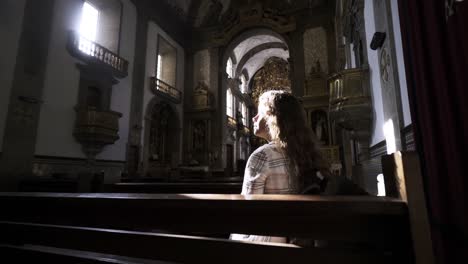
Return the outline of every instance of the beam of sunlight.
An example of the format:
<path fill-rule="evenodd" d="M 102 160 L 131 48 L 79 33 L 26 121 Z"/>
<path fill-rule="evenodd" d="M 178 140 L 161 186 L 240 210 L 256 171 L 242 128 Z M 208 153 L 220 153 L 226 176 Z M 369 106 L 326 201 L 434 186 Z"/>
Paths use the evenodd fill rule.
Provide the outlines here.
<path fill-rule="evenodd" d="M 392 119 L 389 119 L 384 125 L 383 127 L 385 139 L 386 141 L 387 150 L 387 154 L 390 154 L 396 152 L 396 144 L 394 131 L 394 127 Z"/>

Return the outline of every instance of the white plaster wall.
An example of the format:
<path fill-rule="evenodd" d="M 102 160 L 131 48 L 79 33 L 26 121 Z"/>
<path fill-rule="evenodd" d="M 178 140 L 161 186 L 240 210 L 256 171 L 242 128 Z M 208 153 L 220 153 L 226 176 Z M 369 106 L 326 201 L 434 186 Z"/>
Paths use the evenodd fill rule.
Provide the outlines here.
<path fill-rule="evenodd" d="M 22 27 L 23 17 L 25 4 L 25 0 L 3 0 L 0 4 L 0 35 L 2 39 L 0 42 L 0 152 L 2 152 L 4 134 L 9 103 L 10 95 L 16 62 L 17 49 Z"/>
<path fill-rule="evenodd" d="M 55 1 L 52 31 L 48 57 L 43 95 L 43 103 L 41 109 L 35 155 L 85 158 L 80 145 L 73 136 L 73 131 L 76 113 L 74 108 L 77 104 L 80 74 L 76 66 L 77 60 L 72 57 L 66 49 L 69 30 L 77 30 L 80 21 L 82 0 L 70 0 L 66 1 Z M 121 42 L 121 56 L 130 62 L 129 69 L 129 74 L 125 79 L 120 79 L 120 83 L 114 86 L 111 101 L 111 110 L 121 112 L 124 116 L 119 120 L 120 138 L 114 145 L 107 146 L 101 154 L 96 157 L 97 159 L 118 160 L 125 160 L 126 146 L 128 131 L 133 54 L 134 36 L 136 21 L 136 12 L 129 0 L 121 0 L 124 5 L 123 14 Z"/>
<path fill-rule="evenodd" d="M 402 44 L 401 31 L 399 18 L 398 1 L 390 1 L 391 5 L 392 21 L 394 33 L 395 46 L 396 52 L 398 71 L 400 90 L 401 101 L 403 116 L 404 126 L 407 126 L 412 123 L 411 118 L 408 95 L 406 77 L 404 59 Z"/>
<path fill-rule="evenodd" d="M 148 26 L 147 39 L 146 62 L 146 71 L 144 90 L 142 123 L 143 127 L 142 131 L 145 131 L 145 116 L 148 110 L 148 104 L 153 99 L 154 95 L 151 90 L 150 85 L 150 77 L 155 76 L 156 74 L 156 64 L 158 41 L 158 35 L 160 35 L 171 45 L 176 48 L 177 52 L 176 84 L 177 89 L 182 92 L 181 102 L 183 102 L 184 90 L 184 76 L 185 58 L 184 49 L 156 24 L 153 22 L 149 22 Z M 181 103 L 176 105 L 176 110 L 179 117 L 179 127 L 182 128 L 183 123 L 183 104 Z M 173 133 L 179 133 L 181 138 L 180 142 L 179 151 L 180 155 L 179 158 L 181 161 L 182 155 L 182 129 L 179 131 Z M 141 137 L 141 144 L 145 145 L 144 138 L 146 137 Z"/>
<path fill-rule="evenodd" d="M 79 72 L 75 65 L 77 61 L 70 55 L 66 49 L 66 45 L 68 36 L 68 30 L 77 30 L 79 24 L 81 7 L 83 2 L 80 0 L 71 0 L 67 1 L 55 1 L 54 14 L 51 37 L 47 62 L 45 79 L 41 109 L 36 144 L 35 154 L 49 156 L 74 157 L 84 158 L 86 156 L 82 153 L 80 144 L 76 142 L 72 135 L 75 119 L 75 111 L 73 107 L 77 105 L 77 101 L 79 82 Z"/>
<path fill-rule="evenodd" d="M 131 105 L 132 80 L 135 44 L 137 17 L 137 12 L 135 7 L 130 0 L 120 0 L 122 3 L 123 13 L 121 25 L 120 50 L 119 55 L 124 58 L 129 62 L 128 75 L 126 78 L 120 79 L 119 83 L 113 86 L 110 110 L 119 112 L 123 114 L 119 121 L 119 139 L 113 145 L 109 145 L 104 148 L 103 152 L 96 156 L 97 159 L 125 161 L 126 159 L 126 151 L 129 132 L 129 128 Z"/>
<path fill-rule="evenodd" d="M 372 146 L 384 140 L 385 139 L 383 131 L 384 119 L 382 96 L 379 65 L 377 51 L 370 49 L 370 43 L 375 32 L 374 11 L 374 0 L 365 0 L 364 15 L 365 19 L 366 43 L 369 65 L 369 70 L 371 86 L 373 106 L 374 110 L 374 119 L 372 131 L 371 146 Z"/>

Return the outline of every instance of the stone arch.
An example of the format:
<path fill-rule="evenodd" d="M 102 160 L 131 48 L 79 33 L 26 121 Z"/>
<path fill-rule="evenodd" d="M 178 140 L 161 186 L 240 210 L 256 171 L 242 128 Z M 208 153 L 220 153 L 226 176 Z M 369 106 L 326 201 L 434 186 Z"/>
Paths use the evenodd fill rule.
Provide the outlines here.
<path fill-rule="evenodd" d="M 283 42 L 281 48 L 290 50 L 288 49 L 291 45 L 291 40 L 284 34 L 278 33 L 274 28 L 266 26 L 256 27 L 240 25 L 236 32 L 240 32 L 227 41 L 220 51 L 220 57 L 218 61 L 220 68 L 225 69 L 227 64 L 228 59 L 229 59 L 238 45 L 245 40 L 251 37 L 259 35 L 268 35 L 276 37 Z M 220 116 L 222 127 L 221 135 L 225 139 L 225 135 L 229 135 L 226 117 L 226 92 L 229 85 L 225 75 L 222 73 L 218 92 L 220 100 L 219 99 L 220 112 Z M 223 144 L 221 155 L 222 165 L 225 169 L 228 164 L 227 160 L 227 146 Z M 246 75 L 250 81 L 253 76 Z M 241 58 L 237 58 L 239 63 L 241 63 Z M 234 166 L 236 166 L 236 161 L 234 160 Z M 235 160 L 235 155 L 233 157 Z"/>
<path fill-rule="evenodd" d="M 286 50 L 287 50 L 287 47 L 285 43 L 281 42 L 267 42 L 269 43 L 264 43 L 254 47 L 244 54 L 237 65 L 236 66 L 236 71 L 235 77 L 239 77 L 242 73 L 243 67 L 249 60 L 251 58 L 256 54 L 261 51 L 268 49 L 275 48 L 280 48 Z"/>
<path fill-rule="evenodd" d="M 258 35 L 270 35 L 278 38 L 285 43 L 288 50 L 291 45 L 291 41 L 286 35 L 278 33 L 274 29 L 266 27 L 255 27 L 253 28 L 246 28 L 239 34 L 233 37 L 224 48 L 223 56 L 221 62 L 221 66 L 225 66 L 229 57 L 230 57 L 236 47 L 243 41 L 251 37 Z"/>

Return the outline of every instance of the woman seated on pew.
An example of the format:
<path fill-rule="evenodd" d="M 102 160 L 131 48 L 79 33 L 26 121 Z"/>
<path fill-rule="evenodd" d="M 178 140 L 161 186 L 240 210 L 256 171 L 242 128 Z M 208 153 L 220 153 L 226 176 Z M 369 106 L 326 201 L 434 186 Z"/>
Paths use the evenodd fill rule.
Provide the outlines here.
<path fill-rule="evenodd" d="M 258 113 L 253 119 L 255 135 L 269 142 L 255 150 L 248 159 L 245 170 L 242 194 L 318 194 L 324 191 L 328 179 L 331 175 L 328 162 L 324 159 L 319 150 L 318 141 L 312 131 L 307 125 L 304 110 L 298 99 L 290 93 L 279 90 L 272 90 L 264 93 L 260 96 L 258 106 Z M 264 242 L 288 242 L 285 237 L 272 237 L 236 234 L 232 234 L 230 239 L 235 240 L 257 241 Z"/>

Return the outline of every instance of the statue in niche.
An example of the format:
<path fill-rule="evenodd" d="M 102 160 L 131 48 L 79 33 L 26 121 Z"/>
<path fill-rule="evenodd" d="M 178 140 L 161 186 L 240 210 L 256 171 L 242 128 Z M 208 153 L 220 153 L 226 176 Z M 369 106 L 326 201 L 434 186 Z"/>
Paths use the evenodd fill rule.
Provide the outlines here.
<path fill-rule="evenodd" d="M 210 107 L 213 99 L 211 94 L 208 90 L 208 86 L 206 85 L 204 81 L 200 80 L 195 88 L 193 98 L 193 104 L 194 108 L 201 109 Z"/>
<path fill-rule="evenodd" d="M 198 121 L 194 124 L 193 133 L 193 146 L 192 146 L 195 152 L 198 153 L 203 152 L 204 148 L 205 148 L 206 134 L 206 130 L 205 123 L 202 121 Z"/>
<path fill-rule="evenodd" d="M 311 112 L 311 125 L 318 140 L 324 144 L 328 144 L 328 133 L 327 116 L 326 112 L 319 110 Z"/>
<path fill-rule="evenodd" d="M 199 80 L 197 86 L 195 88 L 195 93 L 206 93 L 208 91 L 208 87 L 203 80 Z"/>
<path fill-rule="evenodd" d="M 316 71 L 317 73 L 321 73 L 322 71 L 321 67 L 320 62 L 318 59 L 316 62 Z"/>
<path fill-rule="evenodd" d="M 322 69 L 321 68 L 320 62 L 318 59 L 315 64 L 315 66 L 312 66 L 310 72 L 311 76 L 312 74 L 321 73 Z"/>

